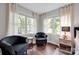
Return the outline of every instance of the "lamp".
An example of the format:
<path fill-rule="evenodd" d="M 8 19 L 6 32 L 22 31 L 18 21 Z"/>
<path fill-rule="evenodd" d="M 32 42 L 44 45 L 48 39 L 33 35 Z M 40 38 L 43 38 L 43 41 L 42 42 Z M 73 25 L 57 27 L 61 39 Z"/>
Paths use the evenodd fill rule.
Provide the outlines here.
<path fill-rule="evenodd" d="M 69 27 L 66 26 L 64 27 L 62 27 L 62 31 L 64 31 L 64 34 L 63 39 L 67 39 L 66 31 L 67 32 L 71 31 L 70 30 L 70 27 L 68 26 Z"/>

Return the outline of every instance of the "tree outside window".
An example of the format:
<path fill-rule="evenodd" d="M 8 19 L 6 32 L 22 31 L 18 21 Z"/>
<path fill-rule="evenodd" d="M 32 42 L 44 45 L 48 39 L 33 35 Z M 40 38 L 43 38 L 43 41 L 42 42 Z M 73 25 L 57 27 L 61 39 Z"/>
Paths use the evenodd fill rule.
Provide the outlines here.
<path fill-rule="evenodd" d="M 50 23 L 50 27 L 52 31 L 53 32 L 57 34 L 60 32 L 60 21 L 59 17 L 55 17 L 54 19 L 50 19 L 52 20 L 48 23 Z"/>
<path fill-rule="evenodd" d="M 23 15 L 18 14 L 17 17 L 17 19 L 15 21 L 15 34 L 21 34 L 30 33 L 34 33 L 36 30 L 36 24 L 35 19 L 31 18 L 32 17 L 27 17 Z"/>
<path fill-rule="evenodd" d="M 45 31 L 45 32 L 50 33 L 52 33 L 59 34 L 61 29 L 60 26 L 60 18 L 59 17 L 56 17 L 52 18 L 46 19 L 44 23 L 45 23 L 45 27 L 44 25 L 45 29 L 44 27 Z"/>
<path fill-rule="evenodd" d="M 17 23 L 18 27 L 18 34 L 23 34 L 25 31 L 25 16 L 21 15 L 18 15 Z"/>

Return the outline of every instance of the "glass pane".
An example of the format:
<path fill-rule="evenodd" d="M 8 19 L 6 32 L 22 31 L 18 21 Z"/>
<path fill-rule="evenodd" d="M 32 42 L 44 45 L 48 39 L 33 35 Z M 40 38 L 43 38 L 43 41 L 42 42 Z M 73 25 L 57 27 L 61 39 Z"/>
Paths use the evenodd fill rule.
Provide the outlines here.
<path fill-rule="evenodd" d="M 18 34 L 24 34 L 25 30 L 25 16 L 21 15 L 18 15 L 17 23 L 18 29 Z"/>
<path fill-rule="evenodd" d="M 53 31 L 57 34 L 59 34 L 61 29 L 60 28 L 60 21 L 59 17 L 55 17 L 54 22 L 54 29 L 53 27 L 54 30 Z"/>
<path fill-rule="evenodd" d="M 33 33 L 34 29 L 33 30 L 34 26 L 34 21 L 35 19 L 28 17 L 27 18 L 27 33 Z"/>

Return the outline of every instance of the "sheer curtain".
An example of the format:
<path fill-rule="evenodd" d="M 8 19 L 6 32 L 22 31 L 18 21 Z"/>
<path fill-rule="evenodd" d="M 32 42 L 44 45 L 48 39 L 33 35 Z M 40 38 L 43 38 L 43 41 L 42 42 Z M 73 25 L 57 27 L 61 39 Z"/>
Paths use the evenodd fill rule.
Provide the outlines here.
<path fill-rule="evenodd" d="M 61 21 L 61 28 L 65 26 L 67 26 L 71 27 L 72 23 L 72 4 L 69 4 L 59 9 L 59 14 Z M 70 38 L 71 36 L 70 32 L 69 31 L 67 34 Z M 61 31 L 61 35 L 63 35 L 65 33 Z"/>
<path fill-rule="evenodd" d="M 9 3 L 9 16 L 8 27 L 8 31 L 7 35 L 13 35 L 14 33 L 14 21 L 16 14 L 15 15 L 16 9 L 16 4 L 11 3 L 10 5 Z"/>
<path fill-rule="evenodd" d="M 74 21 L 74 15 L 73 17 L 74 13 L 74 9 L 73 11 L 74 4 L 69 4 L 61 8 L 60 9 L 60 14 L 59 12 L 61 21 L 61 27 L 64 26 L 70 26 L 70 32 L 65 33 L 70 37 L 67 38 L 71 39 L 72 43 L 72 47 L 71 49 L 72 53 L 75 49 L 73 48 L 75 48 L 74 37 L 74 25 L 73 27 Z M 62 30 L 61 32 L 61 36 L 63 34 Z"/>
<path fill-rule="evenodd" d="M 69 4 L 65 6 L 61 8 L 60 9 L 60 13 L 59 11 L 61 22 L 61 26 L 71 26 L 72 13 L 72 4 Z"/>

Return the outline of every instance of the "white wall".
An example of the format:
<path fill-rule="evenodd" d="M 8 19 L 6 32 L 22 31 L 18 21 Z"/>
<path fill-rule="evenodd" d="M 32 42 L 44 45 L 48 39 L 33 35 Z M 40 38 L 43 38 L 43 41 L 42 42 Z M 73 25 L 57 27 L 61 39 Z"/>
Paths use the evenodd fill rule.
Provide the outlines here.
<path fill-rule="evenodd" d="M 56 45 L 59 45 L 59 35 L 56 35 L 52 33 L 53 34 L 47 34 L 48 36 L 48 42 L 52 43 Z"/>
<path fill-rule="evenodd" d="M 42 32 L 43 30 L 43 20 L 39 14 L 39 18 L 37 22 L 37 32 Z"/>
<path fill-rule="evenodd" d="M 79 26 L 79 3 L 75 3 L 74 6 L 74 26 Z"/>

